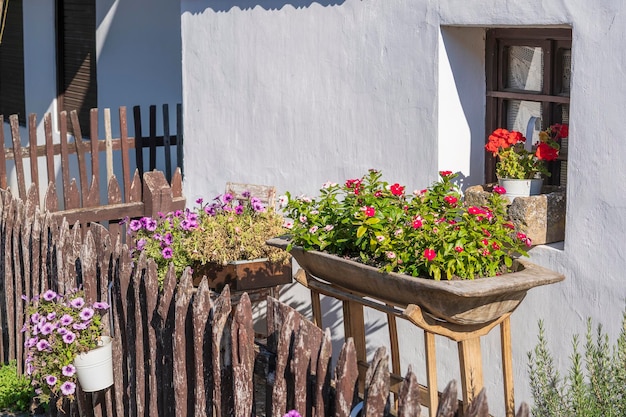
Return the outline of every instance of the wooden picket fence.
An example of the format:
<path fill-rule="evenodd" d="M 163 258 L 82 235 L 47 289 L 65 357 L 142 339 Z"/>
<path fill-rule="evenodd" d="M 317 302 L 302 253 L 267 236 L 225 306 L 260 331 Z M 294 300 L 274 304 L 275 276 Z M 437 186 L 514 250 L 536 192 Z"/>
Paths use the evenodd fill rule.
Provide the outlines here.
<path fill-rule="evenodd" d="M 52 117 L 49 112 L 43 119 L 45 140 L 39 140 L 37 136 L 37 116 L 31 113 L 28 118 L 28 146 L 22 147 L 18 115 L 9 116 L 12 147 L 5 147 L 4 119 L 0 114 L 0 142 L 4 146 L 0 153 L 0 189 L 6 189 L 8 185 L 7 162 L 13 160 L 17 185 L 17 195 L 23 200 L 32 199 L 59 219 L 66 217 L 69 223 L 109 222 L 115 228 L 122 218 L 150 215 L 142 201 L 142 180 L 145 173 L 152 172 L 157 167 L 157 148 L 162 146 L 165 157 L 165 178 L 171 186 L 175 208 L 182 208 L 186 204 L 182 195 L 183 140 L 182 129 L 182 107 L 177 105 L 177 133 L 170 133 L 168 104 L 162 106 L 162 135 L 157 136 L 157 108 L 153 105 L 149 107 L 149 132 L 145 136 L 142 131 L 142 112 L 139 106 L 133 107 L 135 137 L 129 135 L 126 107 L 119 107 L 120 138 L 113 138 L 111 131 L 111 115 L 108 108 L 103 111 L 105 137 L 100 140 L 98 127 L 99 109 L 91 109 L 89 139 L 83 139 L 76 111 L 69 113 L 61 112 L 58 119 L 59 143 L 53 141 Z M 143 153 L 146 147 L 149 151 L 149 171 L 144 168 Z M 131 170 L 130 149 L 135 149 L 135 170 Z M 54 159 L 60 159 L 61 173 L 58 179 Z M 78 178 L 70 178 L 71 166 L 77 166 Z M 45 174 L 39 172 L 40 158 L 45 159 Z M 172 166 L 172 148 L 176 144 L 176 166 Z M 114 161 L 121 162 L 121 173 L 115 174 Z M 102 178 L 100 171 L 100 163 L 106 164 L 106 177 Z M 44 195 L 40 196 L 40 182 L 48 184 Z M 106 201 L 101 201 L 101 190 L 106 190 Z M 62 195 L 60 202 L 57 194 L 59 188 Z M 29 172 L 25 171 L 25 164 L 30 167 Z"/>
<path fill-rule="evenodd" d="M 289 307 L 270 297 L 268 312 L 268 338 L 265 344 L 255 343 L 250 301 L 245 293 L 233 309 L 228 287 L 219 295 L 210 291 L 205 278 L 195 289 L 188 269 L 178 280 L 171 269 L 161 290 L 158 286 L 155 262 L 142 258 L 133 264 L 128 247 L 101 225 L 93 223 L 85 233 L 48 212 L 42 213 L 36 204 L 27 204 L 0 189 L 0 325 L 0 354 L 4 361 L 17 358 L 21 371 L 25 353 L 23 346 L 26 334 L 20 332 L 24 317 L 25 302 L 20 295 L 31 297 L 50 288 L 60 292 L 79 286 L 83 287 L 89 300 L 108 300 L 112 306 L 106 330 L 114 336 L 114 387 L 97 393 L 78 393 L 77 402 L 49 411 L 54 416 L 108 417 L 137 416 L 280 416 L 294 408 L 304 417 L 327 416 L 347 417 L 361 403 L 363 416 L 386 416 L 391 405 L 389 359 L 383 348 L 379 349 L 370 363 L 363 391 L 359 393 L 357 355 L 352 339 L 348 339 L 339 353 L 335 371 L 331 372 L 331 336 L 329 330 L 322 330 Z M 397 403 L 397 416 L 419 416 L 423 401 L 415 375 L 410 369 L 400 388 Z M 458 403 L 455 384 L 451 383 L 440 399 L 438 416 L 452 416 L 457 413 Z M 489 416 L 483 391 L 468 408 L 466 416 Z M 516 416 L 528 416 L 528 408 L 523 404 Z"/>

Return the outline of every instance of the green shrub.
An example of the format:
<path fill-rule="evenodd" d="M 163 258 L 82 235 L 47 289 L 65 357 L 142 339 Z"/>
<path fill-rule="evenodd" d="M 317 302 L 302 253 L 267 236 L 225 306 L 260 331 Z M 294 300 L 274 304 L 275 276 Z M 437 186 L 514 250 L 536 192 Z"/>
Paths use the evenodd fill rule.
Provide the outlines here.
<path fill-rule="evenodd" d="M 591 320 L 587 321 L 587 330 L 584 347 L 584 353 L 580 351 L 578 334 L 574 336 L 572 342 L 573 348 L 568 373 L 562 378 L 554 367 L 553 357 L 547 348 L 547 342 L 544 331 L 543 322 L 539 320 L 539 331 L 538 342 L 534 350 L 528 353 L 531 389 L 534 402 L 532 413 L 534 417 L 558 417 L 562 416 L 573 417 L 611 417 L 626 416 L 626 334 L 626 313 L 623 315 L 621 332 L 614 347 L 610 345 L 608 335 L 602 332 L 602 326 L 598 325 L 594 336 Z"/>
<path fill-rule="evenodd" d="M 22 412 L 27 411 L 31 403 L 34 392 L 29 379 L 23 375 L 19 375 L 17 371 L 16 361 L 12 361 L 8 364 L 4 365 L 0 365 L 0 410 L 7 410 L 15 412 Z"/>

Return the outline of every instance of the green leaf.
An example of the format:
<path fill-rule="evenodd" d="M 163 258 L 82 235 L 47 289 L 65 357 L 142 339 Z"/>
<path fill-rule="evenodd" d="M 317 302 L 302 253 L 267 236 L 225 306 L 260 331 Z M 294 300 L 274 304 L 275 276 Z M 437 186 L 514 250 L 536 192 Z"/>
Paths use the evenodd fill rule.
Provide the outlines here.
<path fill-rule="evenodd" d="M 357 238 L 360 238 L 367 232 L 367 228 L 364 226 L 360 226 L 357 231 L 357 235 L 356 233 Z"/>

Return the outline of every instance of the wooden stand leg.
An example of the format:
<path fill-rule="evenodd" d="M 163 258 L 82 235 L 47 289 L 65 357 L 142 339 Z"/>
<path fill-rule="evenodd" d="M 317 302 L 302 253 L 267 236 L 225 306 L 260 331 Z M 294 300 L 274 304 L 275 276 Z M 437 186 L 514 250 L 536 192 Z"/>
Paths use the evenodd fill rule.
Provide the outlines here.
<path fill-rule="evenodd" d="M 363 305 L 353 301 L 343 301 L 343 314 L 345 338 L 352 337 L 354 342 L 358 363 L 367 363 L 365 331 L 364 316 Z M 361 367 L 359 365 L 359 386 L 362 392 L 364 387 L 365 376 L 362 371 Z"/>
<path fill-rule="evenodd" d="M 436 358 L 435 335 L 432 333 L 425 331 L 424 332 L 426 363 L 427 380 L 429 399 L 429 417 L 436 417 L 437 414 L 438 402 L 437 369 L 436 368 Z"/>
<path fill-rule="evenodd" d="M 470 403 L 483 387 L 482 358 L 481 354 L 480 341 L 479 337 L 463 340 L 458 342 L 458 347 L 463 397 L 463 412 L 465 413 Z"/>
<path fill-rule="evenodd" d="M 515 411 L 514 391 L 513 372 L 512 347 L 511 338 L 511 333 L 510 318 L 508 317 L 500 324 L 501 336 L 502 364 L 503 370 L 504 393 L 506 417 L 514 417 Z"/>
<path fill-rule="evenodd" d="M 311 302 L 312 308 L 313 322 L 317 327 L 322 328 L 322 315 L 321 308 L 320 295 L 318 292 L 311 289 Z"/>

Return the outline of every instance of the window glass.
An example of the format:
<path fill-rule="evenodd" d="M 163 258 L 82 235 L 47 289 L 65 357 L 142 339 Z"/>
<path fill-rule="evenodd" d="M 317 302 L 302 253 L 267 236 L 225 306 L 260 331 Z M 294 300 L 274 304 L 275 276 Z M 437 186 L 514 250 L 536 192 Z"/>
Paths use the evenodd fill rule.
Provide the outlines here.
<path fill-rule="evenodd" d="M 543 88 L 543 51 L 541 47 L 521 46 L 509 46 L 507 50 L 508 67 L 506 87 L 511 89 L 537 92 L 541 92 Z"/>

